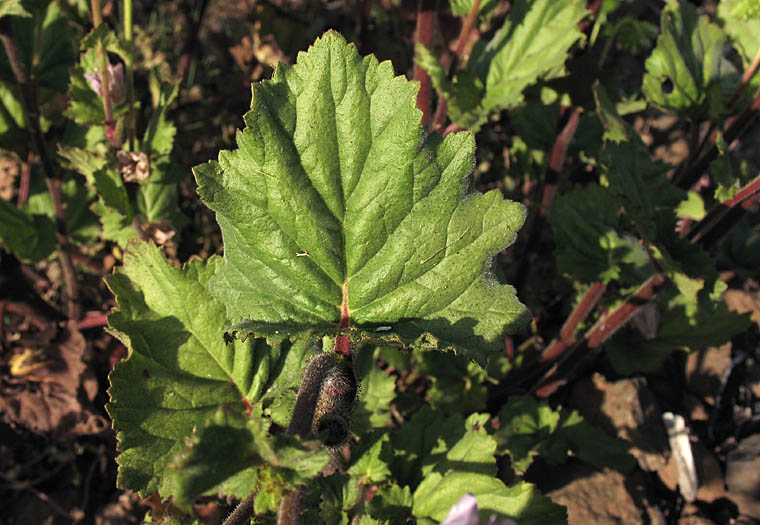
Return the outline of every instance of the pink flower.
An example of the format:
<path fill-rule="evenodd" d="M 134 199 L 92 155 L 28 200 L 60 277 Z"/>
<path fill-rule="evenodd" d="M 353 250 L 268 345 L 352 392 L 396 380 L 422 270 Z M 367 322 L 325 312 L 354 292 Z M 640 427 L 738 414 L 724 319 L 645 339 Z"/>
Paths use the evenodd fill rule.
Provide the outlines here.
<path fill-rule="evenodd" d="M 119 104 L 125 102 L 125 93 L 124 70 L 123 65 L 120 63 L 114 66 L 109 63 L 107 67 L 109 80 L 109 89 L 111 100 L 113 104 Z M 90 86 L 101 98 L 103 97 L 102 82 L 100 73 L 85 73 L 84 76 Z"/>

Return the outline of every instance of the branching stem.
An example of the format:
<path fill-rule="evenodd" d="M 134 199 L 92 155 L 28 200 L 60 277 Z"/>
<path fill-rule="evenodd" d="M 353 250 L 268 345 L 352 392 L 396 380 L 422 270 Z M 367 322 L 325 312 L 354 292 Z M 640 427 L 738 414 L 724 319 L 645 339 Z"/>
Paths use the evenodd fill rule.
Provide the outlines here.
<path fill-rule="evenodd" d="M 58 246 L 57 253 L 61 265 L 66 295 L 68 317 L 75 321 L 79 319 L 80 313 L 78 285 L 70 253 L 70 246 L 67 239 L 65 214 L 60 187 L 61 181 L 49 156 L 40 124 L 36 88 L 36 68 L 32 67 L 31 78 L 27 79 L 11 30 L 6 18 L 0 22 L 0 39 L 3 45 L 16 81 L 19 85 L 23 110 L 31 132 L 33 147 L 39 158 L 54 208 L 56 222 Z M 40 35 L 35 35 L 35 42 L 39 43 Z M 36 31 L 41 31 L 42 27 L 38 24 Z M 34 59 L 33 66 L 38 62 Z M 35 50 L 36 57 L 39 51 Z"/>

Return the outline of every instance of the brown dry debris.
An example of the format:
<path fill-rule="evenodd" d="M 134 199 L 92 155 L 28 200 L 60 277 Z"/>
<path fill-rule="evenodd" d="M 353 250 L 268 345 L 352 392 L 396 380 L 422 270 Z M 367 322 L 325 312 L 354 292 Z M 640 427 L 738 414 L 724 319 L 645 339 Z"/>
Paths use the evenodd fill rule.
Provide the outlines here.
<path fill-rule="evenodd" d="M 150 165 L 148 157 L 144 152 L 131 152 L 120 150 L 117 154 L 118 170 L 125 182 L 132 182 L 146 179 L 150 174 Z"/>
<path fill-rule="evenodd" d="M 61 331 L 59 338 L 45 347 L 17 349 L 8 361 L 11 366 L 10 374 L 4 376 L 0 385 L 0 412 L 4 421 L 12 426 L 21 426 L 39 434 L 50 434 L 60 439 L 70 435 L 78 435 L 98 433 L 109 427 L 107 421 L 87 408 L 80 398 L 92 400 L 93 389 L 81 389 L 86 365 L 82 359 L 86 344 L 84 339 L 73 323 Z"/>
<path fill-rule="evenodd" d="M 19 174 L 19 166 L 18 162 L 12 160 L 4 157 L 0 157 L 0 198 L 11 201 L 15 195 L 15 181 Z"/>

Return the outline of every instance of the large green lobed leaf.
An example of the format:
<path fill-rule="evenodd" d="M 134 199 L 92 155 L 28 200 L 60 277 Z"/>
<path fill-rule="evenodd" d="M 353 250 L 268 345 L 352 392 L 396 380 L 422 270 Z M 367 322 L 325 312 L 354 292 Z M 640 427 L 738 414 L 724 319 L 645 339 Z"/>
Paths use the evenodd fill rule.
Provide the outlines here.
<path fill-rule="evenodd" d="M 259 340 L 225 342 L 222 329 L 226 320 L 224 309 L 208 292 L 208 281 L 222 261 L 217 256 L 206 262 L 194 261 L 179 269 L 165 262 L 158 248 L 148 243 L 132 243 L 126 253 L 124 266 L 106 280 L 119 306 L 109 315 L 109 327 L 129 348 L 129 358 L 116 366 L 110 377 L 110 402 L 107 408 L 118 434 L 119 458 L 118 485 L 145 495 L 157 492 L 163 497 L 182 495 L 189 489 L 177 485 L 167 468 L 179 453 L 186 449 L 186 439 L 194 430 L 206 427 L 222 403 L 230 410 L 241 413 L 247 408 L 257 418 L 281 401 L 285 393 L 295 396 L 301 369 L 314 350 L 305 343 L 285 344 L 271 348 Z M 215 455 L 223 452 L 213 450 L 207 453 L 211 463 Z"/>
<path fill-rule="evenodd" d="M 254 86 L 251 110 L 245 117 L 246 129 L 237 135 L 238 150 L 220 152 L 219 159 L 194 168 L 202 200 L 216 212 L 225 242 L 224 263 L 210 283 L 212 293 L 226 306 L 228 318 L 245 332 L 271 337 L 335 334 L 349 325 L 353 339 L 452 350 L 484 363 L 488 352 L 500 348 L 502 334 L 520 329 L 529 317 L 512 287 L 498 284 L 488 269 L 491 257 L 512 243 L 526 215 L 523 205 L 505 200 L 497 190 L 485 194 L 469 191 L 475 145 L 470 133 L 424 136 L 420 126 L 421 114 L 415 104 L 418 85 L 395 75 L 389 62 L 379 63 L 372 55 L 364 58 L 336 32 L 327 32 L 291 66 L 280 64 L 272 79 Z"/>

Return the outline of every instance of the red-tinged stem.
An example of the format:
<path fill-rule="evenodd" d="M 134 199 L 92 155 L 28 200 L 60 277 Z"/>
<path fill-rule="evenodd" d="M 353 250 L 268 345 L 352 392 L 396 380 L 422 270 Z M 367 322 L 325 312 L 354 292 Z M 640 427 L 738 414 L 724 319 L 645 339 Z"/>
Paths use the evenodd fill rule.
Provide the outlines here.
<path fill-rule="evenodd" d="M 760 49 L 759 49 L 752 62 L 748 69 L 744 73 L 741 83 L 737 87 L 731 98 L 727 104 L 728 107 L 732 106 L 739 98 L 742 92 L 756 72 L 760 64 Z"/>
<path fill-rule="evenodd" d="M 587 3 L 587 9 L 592 13 L 590 19 L 586 19 L 580 22 L 579 29 L 582 33 L 588 27 L 593 24 L 594 19 L 598 16 L 598 13 L 602 3 L 602 0 L 590 0 Z"/>
<path fill-rule="evenodd" d="M 649 278 L 633 295 L 611 313 L 602 317 L 585 335 L 582 341 L 573 345 L 570 349 L 563 347 L 559 353 L 552 348 L 552 357 L 565 354 L 561 362 L 554 365 L 537 384 L 536 394 L 544 397 L 549 395 L 565 383 L 573 370 L 596 349 L 632 318 L 648 302 L 652 300 L 667 283 L 665 276 L 659 273 Z M 757 177 L 737 192 L 735 196 L 719 204 L 699 222 L 689 236 L 689 242 L 701 244 L 705 249 L 709 249 L 737 222 L 752 202 L 760 197 L 760 177 Z M 571 360 L 567 357 L 578 352 L 582 357 Z M 550 349 L 546 349 L 541 360 L 549 360 L 552 358 L 543 359 Z"/>
<path fill-rule="evenodd" d="M 579 122 L 580 112 L 579 108 L 574 108 L 571 113 L 566 124 L 557 136 L 553 145 L 549 162 L 539 210 L 539 214 L 543 219 L 547 216 L 556 193 L 558 175 L 564 166 L 568 149 L 576 131 Z"/>
<path fill-rule="evenodd" d="M 435 2 L 432 0 L 420 0 L 418 6 L 415 36 L 415 42 L 425 45 L 426 48 L 431 48 L 432 43 L 433 25 L 435 13 Z M 432 97 L 433 90 L 430 77 L 424 69 L 415 63 L 413 70 L 414 79 L 420 83 L 420 87 L 417 98 L 417 106 L 422 113 L 422 125 L 426 126 L 431 119 Z"/>
<path fill-rule="evenodd" d="M 67 312 L 70 319 L 76 321 L 80 315 L 78 286 L 73 264 L 70 255 L 69 245 L 66 234 L 66 222 L 60 187 L 61 181 L 49 156 L 39 121 L 39 107 L 37 103 L 36 82 L 36 69 L 32 68 L 31 78 L 27 79 L 9 26 L 6 25 L 7 17 L 0 26 L 0 39 L 3 45 L 16 81 L 19 85 L 22 95 L 22 107 L 31 130 L 33 146 L 39 158 L 46 178 L 46 182 L 54 208 L 56 222 L 58 246 L 57 252 L 63 276 L 67 302 Z M 41 32 L 41 26 L 36 29 Z"/>
<path fill-rule="evenodd" d="M 606 289 L 606 285 L 597 281 L 591 285 L 585 293 L 581 300 L 568 317 L 563 326 L 558 337 L 553 340 L 541 354 L 541 361 L 550 361 L 555 359 L 576 343 L 575 332 L 578 326 L 590 313 L 605 293 Z"/>
<path fill-rule="evenodd" d="M 446 70 L 448 79 L 452 79 L 461 59 L 465 47 L 470 34 L 475 24 L 480 7 L 481 0 L 475 0 L 471 9 L 464 21 L 455 49 L 453 57 L 448 54 L 441 59 L 442 66 Z M 437 131 L 443 128 L 448 112 L 448 101 L 442 93 L 438 93 L 438 102 L 431 129 Z"/>
<path fill-rule="evenodd" d="M 587 342 L 588 348 L 595 348 L 607 340 L 636 314 L 649 300 L 653 299 L 666 283 L 667 281 L 664 275 L 658 273 L 652 276 L 640 286 L 636 292 L 608 315 L 602 316 L 587 333 L 584 338 Z"/>
<path fill-rule="evenodd" d="M 27 201 L 29 197 L 31 178 L 31 167 L 33 159 L 31 150 L 27 156 L 26 160 L 20 162 L 20 175 L 18 195 L 17 202 L 17 206 L 20 207 Z"/>
<path fill-rule="evenodd" d="M 609 314 L 604 316 L 595 323 L 580 342 L 575 344 L 570 351 L 566 352 L 561 362 L 555 364 L 549 371 L 545 373 L 542 380 L 537 383 L 535 390 L 536 395 L 540 397 L 546 397 L 550 395 L 567 382 L 573 371 L 579 367 L 583 361 L 593 355 L 600 345 L 607 340 L 624 325 L 649 301 L 654 298 L 667 283 L 666 278 L 661 274 L 655 274 L 639 287 L 637 291 L 622 304 Z M 574 354 L 581 354 L 578 357 L 569 358 Z"/>
<path fill-rule="evenodd" d="M 102 96 L 104 108 L 106 136 L 113 147 L 118 148 L 119 146 L 115 136 L 115 125 L 113 117 L 112 102 L 110 92 L 108 65 L 108 59 L 105 48 L 100 43 L 99 55 L 102 90 Z M 100 0 L 91 0 L 91 5 L 93 20 L 93 25 L 96 30 L 102 22 L 102 18 Z"/>
<path fill-rule="evenodd" d="M 77 329 L 81 331 L 82 330 L 92 328 L 102 327 L 107 325 L 107 314 L 98 314 L 100 315 L 90 316 L 86 317 L 80 321 L 77 325 Z"/>
<path fill-rule="evenodd" d="M 553 144 L 541 191 L 541 202 L 537 212 L 532 213 L 527 228 L 529 232 L 520 265 L 518 269 L 516 281 L 518 290 L 520 290 L 526 278 L 531 262 L 529 255 L 535 248 L 541 236 L 537 233 L 544 223 L 551 207 L 556 191 L 557 180 L 565 162 L 567 151 L 576 131 L 579 120 L 580 112 L 579 108 L 573 108 L 563 128 L 557 135 Z"/>
<path fill-rule="evenodd" d="M 706 248 L 710 247 L 728 231 L 735 224 L 752 202 L 760 196 L 760 176 L 756 178 L 738 191 L 733 198 L 723 201 L 712 209 L 689 233 L 690 242 L 699 244 Z"/>

